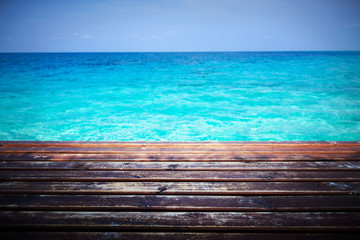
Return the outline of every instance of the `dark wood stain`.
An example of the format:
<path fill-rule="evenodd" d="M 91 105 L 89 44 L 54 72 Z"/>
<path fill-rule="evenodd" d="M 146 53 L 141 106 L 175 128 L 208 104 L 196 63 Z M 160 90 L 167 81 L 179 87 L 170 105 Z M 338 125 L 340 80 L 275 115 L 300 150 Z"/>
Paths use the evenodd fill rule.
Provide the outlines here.
<path fill-rule="evenodd" d="M 355 239 L 360 237 L 360 142 L 22 142 L 0 141 L 0 225 L 2 239 L 213 239 Z"/>

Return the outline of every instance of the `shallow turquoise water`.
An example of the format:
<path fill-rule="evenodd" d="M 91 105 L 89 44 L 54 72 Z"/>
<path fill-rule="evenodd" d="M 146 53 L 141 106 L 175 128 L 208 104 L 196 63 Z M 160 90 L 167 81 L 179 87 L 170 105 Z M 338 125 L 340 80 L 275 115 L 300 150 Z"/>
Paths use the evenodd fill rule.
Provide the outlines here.
<path fill-rule="evenodd" d="M 165 141 L 197 141 L 214 140 L 218 141 L 289 140 L 360 140 L 360 52 L 230 52 L 226 53 L 84 53 L 0 54 L 0 140 L 100 140 L 137 141 L 142 140 Z"/>

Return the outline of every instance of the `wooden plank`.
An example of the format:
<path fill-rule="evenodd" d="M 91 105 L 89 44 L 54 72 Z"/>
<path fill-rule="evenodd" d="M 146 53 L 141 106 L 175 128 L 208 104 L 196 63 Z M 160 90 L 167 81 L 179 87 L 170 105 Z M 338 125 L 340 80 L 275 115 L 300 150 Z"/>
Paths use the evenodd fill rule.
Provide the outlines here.
<path fill-rule="evenodd" d="M 35 147 L 25 147 L 15 146 L 13 147 L 0 147 L 0 152 L 3 153 L 94 153 L 92 154 L 101 153 L 130 153 L 128 154 L 140 153 L 155 154 L 159 153 L 170 154 L 182 153 L 203 154 L 212 154 L 216 153 L 225 154 L 232 154 L 236 153 L 241 154 L 252 154 L 250 153 L 266 154 L 270 153 L 277 154 L 302 153 L 337 153 L 356 154 L 360 152 L 359 146 L 346 147 L 261 147 L 257 146 L 249 147 L 244 147 L 238 146 L 221 148 L 217 147 L 209 148 L 195 148 L 191 147 L 173 148 L 159 148 L 135 147 L 45 147 L 41 146 Z"/>
<path fill-rule="evenodd" d="M 89 240 L 113 239 L 132 240 L 210 240 L 219 240 L 223 239 L 228 240 L 274 240 L 274 239 L 281 240 L 327 240 L 352 239 L 359 239 L 359 233 L 338 233 L 334 232 L 330 233 L 273 233 L 238 233 L 234 232 L 230 233 L 198 232 L 22 232 L 16 231 L 18 232 L 6 232 L 0 233 L 1 239 L 9 239 L 13 240 L 16 239 L 20 240 L 39 239 L 61 240 L 66 239 Z"/>
<path fill-rule="evenodd" d="M 330 154 L 325 152 L 320 154 L 303 153 L 279 154 L 272 153 L 264 154 L 255 153 L 247 154 L 188 154 L 184 153 L 170 154 L 144 154 L 136 153 L 132 154 L 126 153 L 110 154 L 106 153 L 102 154 L 92 154 L 86 153 L 82 154 L 54 153 L 0 153 L 0 160 L 6 161 L 13 160 L 19 161 L 20 160 L 26 161 L 30 160 L 45 161 L 125 161 L 139 161 L 143 162 L 147 161 L 152 162 L 168 161 L 179 162 L 200 161 L 217 162 L 223 161 L 227 162 L 231 161 L 235 162 L 248 161 L 312 161 L 326 160 L 355 161 L 360 161 L 360 153 L 355 154 L 341 153 L 332 153 Z"/>
<path fill-rule="evenodd" d="M 8 171 L 4 170 L 0 172 L 0 180 L 5 181 L 119 181 L 177 181 L 183 182 L 196 181 L 227 181 L 225 182 L 233 181 L 233 182 L 237 181 L 241 182 L 246 181 L 288 181 L 293 182 L 300 181 L 304 182 L 309 181 L 313 182 L 318 181 L 337 181 L 360 182 L 360 171 L 231 171 L 233 172 L 225 171 L 139 171 L 25 171 Z"/>
<path fill-rule="evenodd" d="M 297 212 L 306 211 L 360 211 L 360 195 L 332 195 L 310 196 L 195 196 L 179 195 L 175 196 L 163 195 L 65 195 L 61 196 L 53 195 L 30 195 L 6 194 L 0 196 L 0 209 L 4 211 L 14 210 L 47 211 L 142 211 L 147 210 L 170 211 L 230 211 L 234 212 L 239 211 L 293 211 Z"/>
<path fill-rule="evenodd" d="M 282 149 L 307 148 L 321 148 L 325 149 L 348 148 L 359 148 L 360 142 L 354 143 L 339 142 L 337 143 L 328 142 L 324 143 L 314 142 L 285 143 L 281 142 L 276 143 L 258 142 L 260 143 L 243 142 L 245 143 L 237 142 L 215 142 L 211 143 L 201 142 L 173 142 L 169 143 L 163 142 L 102 142 L 95 143 L 89 142 L 82 142 L 78 143 L 74 142 L 22 142 L 18 143 L 14 142 L 0 142 L 0 148 L 12 148 L 16 147 L 25 148 L 69 148 L 67 149 L 76 148 L 106 148 L 151 149 L 185 149 L 189 148 L 200 149 L 254 149 L 258 148 L 263 149 L 274 149 L 278 148 Z"/>
<path fill-rule="evenodd" d="M 0 193 L 5 194 L 13 193 L 16 194 L 61 194 L 65 195 L 84 194 L 88 194 L 92 195 L 97 194 L 123 194 L 127 195 L 132 194 L 139 195 L 150 194 L 173 195 L 325 195 L 339 195 L 360 194 L 360 182 L 36 182 L 36 185 L 32 182 L 0 182 Z"/>
<path fill-rule="evenodd" d="M 254 146 L 325 146 L 351 146 L 355 145 L 360 144 L 360 141 L 265 141 L 261 142 L 255 141 L 228 141 L 224 142 L 220 141 L 216 141 L 174 142 L 168 142 L 164 141 L 158 142 L 144 141 L 132 142 L 120 141 L 122 142 L 110 141 L 112 142 L 104 141 L 0 141 L 0 146 L 8 147 L 11 146 L 29 146 L 29 147 L 42 145 L 43 146 L 56 146 L 69 147 L 73 146 L 96 147 L 100 146 L 105 147 L 109 146 L 112 147 L 116 147 L 129 146 L 140 147 L 144 146 L 151 147 L 156 147 L 160 146 L 164 147 L 168 146 L 172 147 L 177 146 L 181 147 L 188 146 Z"/>
<path fill-rule="evenodd" d="M 172 231 L 181 230 L 192 231 L 190 230 L 212 231 L 215 229 L 225 231 L 272 231 L 276 232 L 287 231 L 360 231 L 360 212 L 76 212 L 54 211 L 50 212 L 36 211 L 4 211 L 0 213 L 0 228 L 5 229 L 19 229 L 23 228 L 32 229 L 61 229 L 106 230 L 138 230 L 136 231 L 155 229 L 158 231 L 165 230 L 170 230 Z"/>
<path fill-rule="evenodd" d="M 0 161 L 0 170 L 32 170 L 36 171 L 41 170 L 60 170 L 64 171 L 77 170 L 85 170 L 90 171 L 94 170 L 99 171 L 128 171 L 149 170 L 153 171 L 157 170 L 184 171 L 196 171 L 200 170 L 213 171 L 267 171 L 269 170 L 278 171 L 290 170 L 295 171 L 329 171 L 344 170 L 355 171 L 360 170 L 360 161 L 324 161 L 296 162 L 292 161 L 274 162 L 270 161 L 254 162 L 183 162 L 175 163 L 170 161 L 166 162 L 108 162 L 69 161 Z"/>
<path fill-rule="evenodd" d="M 13 240 L 16 239 L 20 240 L 39 239 L 44 239 L 61 240 L 66 239 L 89 240 L 113 239 L 132 240 L 178 240 L 218 240 L 222 239 L 229 240 L 260 240 L 258 239 L 267 240 L 275 240 L 273 239 L 282 240 L 328 240 L 351 239 L 358 239 L 360 235 L 357 233 L 338 233 L 334 232 L 330 233 L 273 233 L 224 233 L 202 232 L 4 232 L 0 234 L 3 240 L 9 239 Z"/>

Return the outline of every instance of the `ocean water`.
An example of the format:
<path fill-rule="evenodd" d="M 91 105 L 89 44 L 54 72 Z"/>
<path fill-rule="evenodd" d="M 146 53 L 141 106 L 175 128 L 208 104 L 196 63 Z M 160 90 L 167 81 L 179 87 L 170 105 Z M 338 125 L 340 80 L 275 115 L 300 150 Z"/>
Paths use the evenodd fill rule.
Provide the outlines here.
<path fill-rule="evenodd" d="M 28 53 L 0 54 L 0 140 L 65 140 L 148 141 L 234 141 L 327 140 L 331 141 L 360 140 L 360 52 L 217 52 L 215 53 Z"/>

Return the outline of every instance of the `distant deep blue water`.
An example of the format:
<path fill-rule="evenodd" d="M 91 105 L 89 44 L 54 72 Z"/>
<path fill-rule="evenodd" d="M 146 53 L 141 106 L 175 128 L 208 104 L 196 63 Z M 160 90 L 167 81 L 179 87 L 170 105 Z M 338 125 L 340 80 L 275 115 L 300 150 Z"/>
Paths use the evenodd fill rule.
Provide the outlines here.
<path fill-rule="evenodd" d="M 224 53 L 54 53 L 0 54 L 0 140 L 100 140 L 137 141 L 141 140 L 164 141 L 202 141 L 305 140 L 360 140 L 360 52 L 228 52 Z"/>

